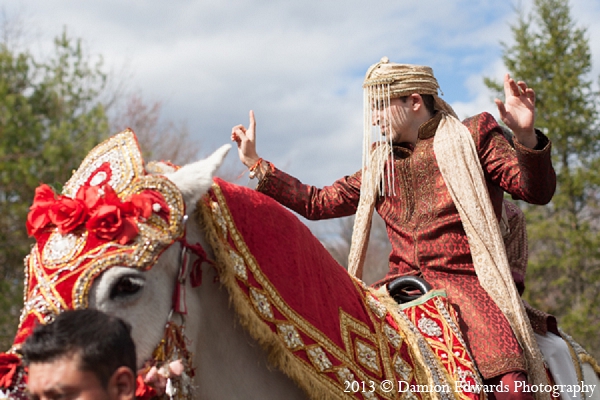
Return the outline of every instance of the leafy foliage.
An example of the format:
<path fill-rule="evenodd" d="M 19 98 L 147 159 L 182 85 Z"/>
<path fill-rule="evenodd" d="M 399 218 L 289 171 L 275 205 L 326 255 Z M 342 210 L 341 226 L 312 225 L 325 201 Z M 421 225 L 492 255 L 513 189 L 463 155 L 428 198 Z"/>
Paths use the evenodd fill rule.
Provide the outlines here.
<path fill-rule="evenodd" d="M 526 298 L 531 304 L 558 317 L 560 326 L 598 358 L 600 354 L 600 344 L 597 339 L 597 333 L 600 328 L 600 259 L 600 128 L 598 120 L 598 93 L 594 91 L 589 75 L 591 70 L 591 53 L 585 29 L 577 27 L 570 14 L 570 6 L 568 0 L 534 0 L 534 10 L 528 15 L 521 13 L 517 22 L 512 28 L 515 43 L 510 46 L 504 44 L 504 62 L 515 79 L 524 81 L 536 90 L 537 126 L 547 133 L 553 144 L 553 161 L 557 174 L 557 191 L 550 205 L 542 208 L 523 205 L 527 215 L 530 253 Z M 486 84 L 500 93 L 502 84 L 486 79 Z"/>
<path fill-rule="evenodd" d="M 23 258 L 29 251 L 32 241 L 27 236 L 25 229 L 26 216 L 36 188 L 41 182 L 56 186 L 58 182 L 66 182 L 83 157 L 94 145 L 107 136 L 109 127 L 104 105 L 99 99 L 106 82 L 106 76 L 102 70 L 102 59 L 92 61 L 83 50 L 80 41 L 71 39 L 64 33 L 55 40 L 53 56 L 46 60 L 36 60 L 30 53 L 14 51 L 5 43 L 0 44 L 0 292 L 3 312 L 0 316 L 0 348 L 10 347 L 18 318 L 18 309 L 22 304 Z M 9 323 L 13 329 L 6 328 Z"/>

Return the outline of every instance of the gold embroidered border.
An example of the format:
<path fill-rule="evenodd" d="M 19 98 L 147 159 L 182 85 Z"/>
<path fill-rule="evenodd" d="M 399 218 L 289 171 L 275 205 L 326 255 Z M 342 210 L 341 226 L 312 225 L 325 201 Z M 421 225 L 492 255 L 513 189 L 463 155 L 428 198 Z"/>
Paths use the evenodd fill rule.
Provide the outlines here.
<path fill-rule="evenodd" d="M 212 210 L 200 200 L 196 217 L 204 231 L 207 239 L 213 249 L 219 270 L 220 281 L 228 291 L 240 322 L 244 328 L 259 344 L 267 352 L 269 361 L 296 382 L 307 394 L 310 398 L 327 400 L 332 399 L 352 399 L 351 393 L 344 393 L 339 390 L 339 384 L 328 377 L 316 371 L 312 364 L 294 355 L 289 351 L 284 342 L 256 313 L 253 306 L 248 303 L 246 295 L 238 285 L 238 281 L 235 275 L 231 259 L 229 257 L 228 244 L 218 230 L 222 229 L 217 221 L 213 220 Z M 290 318 L 292 324 L 297 322 Z"/>
<path fill-rule="evenodd" d="M 381 343 L 378 339 L 376 335 L 372 333 L 366 325 L 345 312 L 340 307 L 339 314 L 342 338 L 347 354 L 354 355 L 354 359 L 364 367 L 370 370 L 375 376 L 380 377 L 382 376 L 383 370 L 377 371 L 362 363 L 361 364 L 358 355 L 358 350 L 354 340 L 352 340 L 351 333 L 359 334 L 358 336 L 368 340 L 373 343 L 373 345 L 380 349 L 387 348 L 387 343 Z M 383 357 L 379 357 L 378 358 L 378 364 L 384 362 Z M 393 375 L 386 375 L 387 379 L 393 378 Z M 378 353 L 378 356 L 383 354 Z"/>
<path fill-rule="evenodd" d="M 416 379 L 421 384 L 427 385 L 430 387 L 435 387 L 436 383 L 433 376 L 432 371 L 435 370 L 439 371 L 444 368 L 439 360 L 428 360 L 422 352 L 418 351 L 419 347 L 419 341 L 425 340 L 416 334 L 413 330 L 408 319 L 398 306 L 395 300 L 387 293 L 387 289 L 384 286 L 378 289 L 370 289 L 387 308 L 390 314 L 404 336 L 404 340 L 406 341 L 411 352 L 412 360 L 414 364 L 413 369 Z M 432 400 L 442 400 L 441 393 L 433 392 L 429 394 Z"/>
<path fill-rule="evenodd" d="M 415 147 L 412 157 L 412 171 L 414 178 L 411 188 L 414 197 L 420 199 L 415 205 L 413 220 L 414 227 L 422 229 L 429 226 L 436 218 L 436 213 L 437 209 L 435 206 L 438 201 L 436 190 L 436 177 L 440 176 L 436 162 L 430 162 L 431 160 L 435 161 L 433 146 L 433 139 L 419 140 Z"/>
<path fill-rule="evenodd" d="M 323 395 L 322 391 L 312 392 L 313 382 L 306 382 L 306 371 L 329 391 L 331 395 L 349 397 L 348 393 L 340 393 L 339 383 L 335 382 L 331 376 L 325 376 L 315 371 L 313 366 L 307 364 L 303 359 L 301 364 L 294 361 L 302 360 L 284 352 L 289 352 L 279 335 L 272 332 L 269 326 L 262 325 L 264 329 L 256 327 L 256 319 L 260 320 L 260 317 L 248 313 L 245 294 L 238 285 L 235 275 L 230 271 L 221 271 L 223 276 L 221 280 L 229 291 L 244 326 L 265 348 L 270 349 L 271 360 L 295 380 L 309 393 L 317 393 L 321 399 Z M 327 337 L 308 323 L 283 301 L 268 279 L 258 267 L 256 260 L 248 250 L 243 239 L 237 230 L 220 188 L 214 184 L 213 191 L 221 209 L 220 215 L 225 221 L 228 232 L 237 248 L 257 282 L 261 285 L 264 291 L 281 314 L 296 326 L 300 328 L 304 334 L 319 344 L 342 364 L 332 369 L 339 370 L 349 367 L 363 381 L 379 381 L 375 377 L 367 375 L 361 366 Z M 217 256 L 223 259 L 228 265 L 228 251 L 224 248 L 230 244 L 224 242 L 223 235 L 209 234 L 217 229 L 222 229 L 220 221 L 215 221 L 209 206 L 202 203 L 200 216 L 205 227 L 212 226 L 213 230 L 205 229 Z M 369 307 L 365 308 L 375 327 L 375 333 L 370 333 L 377 338 L 371 339 L 380 351 L 381 360 L 383 364 L 386 377 L 394 379 L 387 341 L 382 328 L 383 324 L 376 319 Z M 379 392 L 379 395 L 385 398 L 395 397 L 394 393 Z M 296 370 L 291 364 L 303 365 L 302 372 Z M 273 337 L 277 340 L 278 345 L 274 344 Z"/>

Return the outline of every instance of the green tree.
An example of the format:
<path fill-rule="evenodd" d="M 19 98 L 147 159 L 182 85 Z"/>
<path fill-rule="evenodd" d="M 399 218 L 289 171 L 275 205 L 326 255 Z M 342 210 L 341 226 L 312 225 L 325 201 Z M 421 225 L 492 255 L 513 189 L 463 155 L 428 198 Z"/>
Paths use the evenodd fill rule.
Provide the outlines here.
<path fill-rule="evenodd" d="M 536 90 L 537 126 L 547 133 L 552 142 L 553 150 L 552 156 L 557 175 L 557 191 L 551 203 L 545 207 L 523 206 L 527 215 L 530 253 L 526 298 L 531 304 L 558 317 L 559 325 L 596 357 L 600 357 L 600 343 L 597 339 L 597 333 L 600 328 L 600 223 L 600 133 L 598 119 L 598 93 L 594 91 L 591 78 L 591 56 L 586 29 L 577 26 L 570 15 L 570 6 L 568 0 L 534 0 L 533 11 L 527 14 L 521 12 L 518 20 L 512 27 L 515 43 L 509 46 L 503 43 L 504 50 L 503 61 L 513 77 L 526 82 Z M 502 84 L 486 79 L 486 85 L 500 93 Z"/>
<path fill-rule="evenodd" d="M 23 259 L 28 252 L 33 241 L 28 238 L 25 228 L 26 216 L 36 188 L 41 182 L 56 185 L 67 181 L 73 171 L 92 147 L 109 134 L 109 126 L 104 106 L 100 98 L 106 83 L 106 75 L 102 70 L 102 59 L 92 60 L 82 49 L 81 41 L 69 38 L 66 33 L 55 39 L 53 54 L 45 60 L 37 60 L 30 53 L 13 49 L 5 42 L 0 44 L 0 308 L 0 349 L 7 349 L 11 344 L 22 303 Z"/>

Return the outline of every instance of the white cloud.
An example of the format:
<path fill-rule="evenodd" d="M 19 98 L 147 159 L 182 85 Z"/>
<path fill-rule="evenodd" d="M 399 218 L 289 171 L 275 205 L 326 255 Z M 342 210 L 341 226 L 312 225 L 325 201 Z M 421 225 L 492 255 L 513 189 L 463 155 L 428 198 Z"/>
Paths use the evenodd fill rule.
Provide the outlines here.
<path fill-rule="evenodd" d="M 497 107 L 494 102 L 495 94 L 484 85 L 483 77 L 488 77 L 496 81 L 501 82 L 506 71 L 506 69 L 500 59 L 493 63 L 488 65 L 481 71 L 468 77 L 465 82 L 469 100 L 467 101 L 456 101 L 451 104 L 458 116 L 462 119 L 485 111 L 491 113 L 497 120 L 499 117 Z"/>
<path fill-rule="evenodd" d="M 319 185 L 327 184 L 344 175 L 353 173 L 360 165 L 360 140 L 362 129 L 362 99 L 361 82 L 367 67 L 385 55 L 394 61 L 432 65 L 445 95 L 461 116 L 496 109 L 482 82 L 483 75 L 502 79 L 500 40 L 511 41 L 509 24 L 515 17 L 511 4 L 489 0 L 475 2 L 464 0 L 451 1 L 425 0 L 417 2 L 343 0 L 323 1 L 313 0 L 276 2 L 261 0 L 127 1 L 80 2 L 29 0 L 25 2 L 9 0 L 4 6 L 9 15 L 17 11 L 33 31 L 36 45 L 40 51 L 49 51 L 51 40 L 66 25 L 70 35 L 83 38 L 90 52 L 103 55 L 106 65 L 151 99 L 164 101 L 165 116 L 169 119 L 186 122 L 195 137 L 210 151 L 229 139 L 231 125 L 247 123 L 248 109 L 255 109 L 258 121 L 258 147 L 260 154 L 307 182 Z M 600 6 L 581 0 L 573 0 L 574 17 L 589 26 L 596 72 L 600 66 L 600 32 L 594 23 L 600 14 Z M 228 157 L 234 163 L 236 156 L 233 151 Z"/>

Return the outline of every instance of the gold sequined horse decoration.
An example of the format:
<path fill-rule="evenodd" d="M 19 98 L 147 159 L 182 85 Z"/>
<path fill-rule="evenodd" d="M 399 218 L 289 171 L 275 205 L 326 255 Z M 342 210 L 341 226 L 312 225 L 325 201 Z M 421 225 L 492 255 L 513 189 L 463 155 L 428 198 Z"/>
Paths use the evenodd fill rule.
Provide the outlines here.
<path fill-rule="evenodd" d="M 212 178 L 230 147 L 226 145 L 204 160 L 179 168 L 163 163 L 144 166 L 134 133 L 128 129 L 93 149 L 59 194 L 44 184 L 38 189 L 28 220 L 28 229 L 37 241 L 26 261 L 25 303 L 13 348 L 0 356 L 0 392 L 7 398 L 25 398 L 26 376 L 17 350 L 37 323 L 48 323 L 63 310 L 92 307 L 123 318 L 132 325 L 139 366 L 138 397 L 204 398 L 319 399 L 472 399 L 485 398 L 480 379 L 463 342 L 443 292 L 432 292 L 402 309 L 383 291 L 376 291 L 348 275 L 300 220 L 273 200 L 253 190 Z"/>

